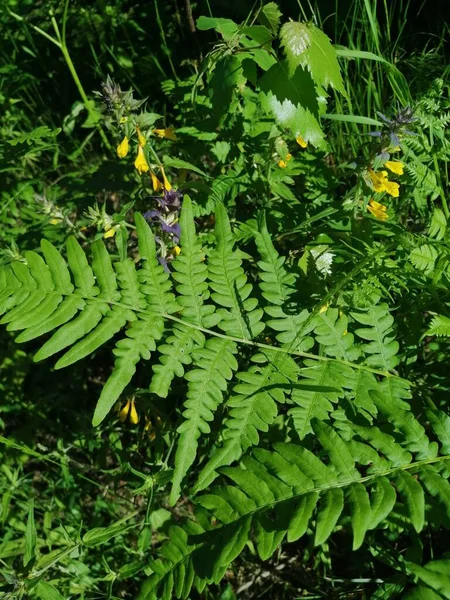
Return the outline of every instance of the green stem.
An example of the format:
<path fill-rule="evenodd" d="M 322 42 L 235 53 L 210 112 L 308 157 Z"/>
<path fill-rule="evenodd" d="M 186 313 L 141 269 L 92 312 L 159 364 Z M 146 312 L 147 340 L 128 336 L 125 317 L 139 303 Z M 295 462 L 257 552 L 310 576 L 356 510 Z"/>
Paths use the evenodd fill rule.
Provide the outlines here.
<path fill-rule="evenodd" d="M 88 114 L 95 123 L 97 116 L 85 92 L 77 73 L 67 48 L 65 45 L 61 45 L 61 50 L 67 65 L 78 90 Z M 112 150 L 112 147 L 102 127 L 98 123 L 97 128 L 102 140 L 108 150 Z"/>
<path fill-rule="evenodd" d="M 97 116 L 86 94 L 71 58 L 66 42 L 66 28 L 68 13 L 69 0 L 66 0 L 64 10 L 62 28 L 62 37 L 61 35 L 58 24 L 51 10 L 50 14 L 52 24 L 56 34 L 57 44 L 60 48 L 67 65 L 77 88 L 82 99 L 87 112 L 93 123 L 96 123 Z M 112 147 L 105 133 L 100 124 L 95 124 L 103 142 L 108 150 L 112 150 Z"/>
<path fill-rule="evenodd" d="M 167 57 L 173 74 L 176 80 L 178 81 L 178 77 L 173 64 L 168 46 L 167 44 L 163 26 L 159 13 L 157 0 L 154 0 L 154 4 L 157 23 L 160 31 L 163 47 L 165 53 Z"/>

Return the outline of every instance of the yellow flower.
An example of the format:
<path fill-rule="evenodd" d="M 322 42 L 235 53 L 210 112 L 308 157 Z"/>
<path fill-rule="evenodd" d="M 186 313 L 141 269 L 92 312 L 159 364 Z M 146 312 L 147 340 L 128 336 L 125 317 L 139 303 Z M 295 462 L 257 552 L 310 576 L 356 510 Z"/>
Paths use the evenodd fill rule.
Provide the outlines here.
<path fill-rule="evenodd" d="M 373 187 L 376 192 L 383 192 L 385 188 L 385 181 L 387 178 L 387 172 L 385 171 L 380 172 L 382 173 L 375 173 L 371 168 L 369 171 L 369 175 L 372 181 Z"/>
<path fill-rule="evenodd" d="M 147 172 L 149 170 L 149 166 L 145 157 L 145 155 L 142 146 L 141 147 L 139 144 L 137 157 L 136 157 L 134 165 L 140 174 Z"/>
<path fill-rule="evenodd" d="M 281 159 L 280 161 L 279 159 L 278 166 L 281 168 L 286 168 L 287 164 L 284 160 Z"/>
<path fill-rule="evenodd" d="M 177 256 L 181 253 L 181 249 L 177 244 L 173 249 L 175 256 Z"/>
<path fill-rule="evenodd" d="M 120 119 L 120 124 L 124 124 L 128 121 L 128 117 L 126 116 L 122 116 Z"/>
<path fill-rule="evenodd" d="M 139 146 L 144 147 L 146 143 L 146 139 L 141 132 L 139 128 L 139 127 L 136 126 L 136 131 L 138 139 L 138 142 Z"/>
<path fill-rule="evenodd" d="M 319 311 L 319 314 L 321 314 L 327 311 L 327 310 L 329 306 L 330 305 L 326 304 L 322 306 Z"/>
<path fill-rule="evenodd" d="M 53 218 L 50 220 L 50 224 L 52 225 L 56 225 L 62 222 L 62 219 L 60 218 Z"/>
<path fill-rule="evenodd" d="M 167 179 L 164 169 L 162 166 L 160 168 L 163 179 L 164 185 L 164 189 L 167 191 L 169 191 L 173 188 Z"/>
<path fill-rule="evenodd" d="M 292 156 L 289 152 L 286 156 L 286 160 L 287 162 L 291 160 Z"/>
<path fill-rule="evenodd" d="M 382 171 L 376 174 L 371 168 L 369 171 L 369 175 L 372 181 L 373 187 L 375 192 L 381 192 L 385 191 L 390 195 L 394 197 L 398 197 L 400 188 L 399 184 L 395 182 L 391 182 L 387 179 L 388 175 L 387 171 Z"/>
<path fill-rule="evenodd" d="M 118 414 L 118 417 L 121 422 L 125 422 L 126 418 L 127 419 L 131 404 L 130 399 L 128 399 L 126 403 L 123 408 L 122 408 Z"/>
<path fill-rule="evenodd" d="M 129 141 L 127 136 L 125 136 L 120 144 L 118 145 L 117 150 L 117 154 L 120 159 L 125 157 L 128 153 L 129 147 Z"/>
<path fill-rule="evenodd" d="M 370 199 L 369 204 L 368 202 L 367 208 L 373 215 L 375 217 L 380 220 L 386 221 L 389 218 L 387 214 L 387 208 L 384 204 L 379 203 L 372 199 Z"/>
<path fill-rule="evenodd" d="M 174 127 L 168 127 L 170 128 L 158 129 L 154 129 L 153 132 L 155 135 L 175 141 L 178 139 L 174 131 Z"/>
<path fill-rule="evenodd" d="M 384 166 L 386 167 L 392 172 L 399 175 L 403 175 L 404 171 L 404 164 L 400 161 L 387 161 Z"/>
<path fill-rule="evenodd" d="M 296 138 L 296 142 L 301 146 L 299 147 L 306 148 L 307 146 L 307 142 L 303 139 L 301 135 L 298 135 Z"/>
<path fill-rule="evenodd" d="M 114 236 L 119 228 L 120 226 L 121 225 L 117 225 L 113 226 L 108 226 L 103 236 L 106 239 L 114 237 Z"/>
<path fill-rule="evenodd" d="M 134 425 L 136 425 L 139 421 L 139 417 L 135 407 L 135 403 L 134 399 L 131 400 L 130 413 L 130 422 Z"/>
<path fill-rule="evenodd" d="M 126 403 L 124 407 L 122 408 L 118 414 L 118 417 L 121 422 L 125 422 L 128 417 L 131 423 L 135 425 L 139 422 L 139 417 L 135 407 L 135 402 L 134 398 L 129 398 Z"/>
<path fill-rule="evenodd" d="M 385 189 L 386 192 L 390 195 L 395 198 L 399 197 L 399 191 L 400 187 L 398 183 L 394 182 L 390 182 L 386 180 L 384 185 Z"/>
<path fill-rule="evenodd" d="M 164 186 L 163 185 L 152 170 L 150 170 L 150 174 L 152 182 L 153 190 L 156 192 L 162 190 Z"/>

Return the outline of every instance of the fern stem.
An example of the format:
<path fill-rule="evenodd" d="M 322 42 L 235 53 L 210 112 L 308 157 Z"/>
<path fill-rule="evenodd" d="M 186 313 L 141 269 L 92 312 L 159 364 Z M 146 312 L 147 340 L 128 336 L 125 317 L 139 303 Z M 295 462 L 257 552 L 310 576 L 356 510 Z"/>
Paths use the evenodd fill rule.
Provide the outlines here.
<path fill-rule="evenodd" d="M 347 360 L 329 357 L 299 351 L 266 344 L 243 338 L 240 338 L 224 334 L 189 323 L 173 315 L 165 314 L 161 314 L 160 316 L 179 323 L 191 328 L 196 329 L 206 334 L 217 337 L 258 348 L 272 352 L 276 352 L 289 355 L 297 356 L 314 360 L 329 362 L 336 362 L 354 368 L 362 370 L 384 377 L 395 378 L 404 381 L 409 384 L 410 382 L 395 374 L 386 371 L 382 371 L 371 368 L 364 365 L 353 363 Z"/>

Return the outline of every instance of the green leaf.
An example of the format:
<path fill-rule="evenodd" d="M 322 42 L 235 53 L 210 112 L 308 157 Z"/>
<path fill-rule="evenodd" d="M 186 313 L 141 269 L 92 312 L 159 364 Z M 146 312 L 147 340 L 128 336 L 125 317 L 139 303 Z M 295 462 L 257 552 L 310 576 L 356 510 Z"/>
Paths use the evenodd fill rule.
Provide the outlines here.
<path fill-rule="evenodd" d="M 38 597 L 42 600 L 64 600 L 63 596 L 62 596 L 54 586 L 44 581 L 40 581 L 34 590 Z"/>
<path fill-rule="evenodd" d="M 408 569 L 421 581 L 438 593 L 444 598 L 450 599 L 450 559 L 436 560 L 427 563 L 424 567 L 408 562 L 407 565 Z"/>
<path fill-rule="evenodd" d="M 311 23 L 288 22 L 282 26 L 280 34 L 281 42 L 285 50 L 288 62 L 290 75 L 291 77 L 299 66 L 309 70 L 315 83 L 319 86 L 325 88 L 331 86 L 346 95 L 335 50 L 327 36 Z"/>
<path fill-rule="evenodd" d="M 223 36 L 224 40 L 228 40 L 232 39 L 238 30 L 238 26 L 231 19 L 200 16 L 197 20 L 196 25 L 199 30 L 204 31 L 214 29 Z"/>
<path fill-rule="evenodd" d="M 25 568 L 34 558 L 35 556 L 35 551 L 37 540 L 37 534 L 35 525 L 34 514 L 34 502 L 32 501 L 29 508 L 26 527 L 25 538 L 25 552 L 23 558 L 23 564 Z"/>
<path fill-rule="evenodd" d="M 437 315 L 433 317 L 433 318 L 426 332 L 426 335 L 433 336 L 441 336 L 450 337 L 450 318 L 443 315 Z"/>
<path fill-rule="evenodd" d="M 433 214 L 430 222 L 428 231 L 429 235 L 437 240 L 443 239 L 447 226 L 447 220 L 443 211 L 439 208 L 434 207 Z"/>
<path fill-rule="evenodd" d="M 399 471 L 397 474 L 396 479 L 398 490 L 405 503 L 408 513 L 414 528 L 419 533 L 423 529 L 425 514 L 425 502 L 423 490 L 421 486 L 411 474 L 406 471 Z"/>
<path fill-rule="evenodd" d="M 306 141 L 315 146 L 319 146 L 323 143 L 324 135 L 319 124 L 319 105 L 315 87 L 312 77 L 307 71 L 299 67 L 291 78 L 288 75 L 288 66 L 286 62 L 278 62 L 269 69 L 258 82 L 260 88 L 265 95 L 264 105 L 267 111 L 273 114 L 277 124 L 282 127 L 290 129 L 294 138 L 300 136 Z"/>
<path fill-rule="evenodd" d="M 189 170 L 194 172 L 205 177 L 209 177 L 204 171 L 187 161 L 169 156 L 164 154 L 163 158 L 163 162 L 166 167 Z"/>
<path fill-rule="evenodd" d="M 427 275 L 431 275 L 434 269 L 436 260 L 438 257 L 438 252 L 435 247 L 427 244 L 426 244 L 414 249 L 410 255 L 410 260 L 414 267 L 423 272 Z"/>
<path fill-rule="evenodd" d="M 302 54 L 311 46 L 312 38 L 308 25 L 300 22 L 291 21 L 286 23 L 281 27 L 280 34 L 280 41 L 285 51 L 289 67 L 289 75 L 292 76 L 299 65 L 304 64 L 304 60 Z"/>
<path fill-rule="evenodd" d="M 127 522 L 130 519 L 136 516 L 137 510 L 121 519 L 111 526 L 94 528 L 84 534 L 82 538 L 82 543 L 87 547 L 92 547 L 103 544 L 125 532 L 130 526 Z"/>
<path fill-rule="evenodd" d="M 364 540 L 365 535 L 371 524 L 372 518 L 372 512 L 368 494 L 363 484 L 359 483 L 355 483 L 348 488 L 347 495 L 350 506 L 350 517 L 353 530 L 353 545 L 352 549 L 356 550 L 360 548 Z"/>
<path fill-rule="evenodd" d="M 269 2 L 262 7 L 258 14 L 257 18 L 260 23 L 265 26 L 269 29 L 275 34 L 277 33 L 279 27 L 280 21 L 282 14 L 278 6 L 275 2 Z"/>
<path fill-rule="evenodd" d="M 321 496 L 318 512 L 314 542 L 315 547 L 324 543 L 325 543 L 333 531 L 336 524 L 342 512 L 344 505 L 344 494 L 341 488 L 332 488 Z"/>

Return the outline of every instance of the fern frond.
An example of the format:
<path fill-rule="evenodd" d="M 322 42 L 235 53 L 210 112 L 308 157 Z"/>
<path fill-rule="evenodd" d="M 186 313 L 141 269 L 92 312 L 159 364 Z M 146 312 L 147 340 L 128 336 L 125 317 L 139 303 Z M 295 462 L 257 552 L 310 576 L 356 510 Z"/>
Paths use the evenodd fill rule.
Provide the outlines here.
<path fill-rule="evenodd" d="M 247 278 L 241 266 L 241 260 L 239 252 L 233 249 L 234 239 L 227 214 L 223 205 L 219 203 L 216 208 L 216 234 L 217 246 L 210 255 L 208 264 L 210 284 L 213 291 L 211 295 L 213 301 L 223 308 L 218 308 L 218 313 L 222 319 L 217 326 L 228 335 L 249 340 L 260 334 L 265 325 L 261 321 L 263 311 L 257 308 L 257 299 L 250 297 L 252 286 L 247 282 Z"/>
<path fill-rule="evenodd" d="M 339 313 L 339 309 L 335 308 L 329 308 L 325 311 L 320 313 L 314 318 L 313 326 L 317 342 L 322 345 L 326 355 L 351 361 L 356 361 L 360 354 L 360 350 L 354 346 L 354 338 L 353 334 L 348 332 L 348 321 L 347 316 Z"/>
<path fill-rule="evenodd" d="M 426 332 L 426 335 L 433 336 L 431 335 L 450 337 L 450 318 L 443 315 L 435 315 L 432 320 L 429 327 Z"/>
<path fill-rule="evenodd" d="M 419 247 L 415 248 L 411 251 L 409 259 L 413 266 L 427 275 L 432 274 L 435 266 L 436 261 L 439 257 L 439 253 L 437 249 L 433 246 L 429 244 L 424 244 Z"/>
<path fill-rule="evenodd" d="M 297 406 L 289 410 L 288 414 L 292 417 L 294 428 L 301 440 L 312 431 L 310 423 L 313 418 L 325 420 L 333 409 L 333 404 L 337 403 L 344 395 L 344 388 L 351 369 L 336 365 L 331 362 L 316 363 L 309 360 L 305 362 L 306 368 L 301 369 L 299 374 L 302 378 L 294 385 L 291 398 Z"/>
<path fill-rule="evenodd" d="M 297 371 L 296 365 L 289 362 L 288 357 L 281 355 L 273 355 L 271 363 L 256 367 L 251 367 L 248 371 L 238 373 L 237 378 L 242 382 L 234 387 L 233 394 L 227 402 L 226 407 L 230 409 L 228 416 L 223 425 L 223 443 L 220 447 L 216 447 L 210 459 L 200 473 L 195 487 L 196 491 L 203 489 L 211 483 L 218 475 L 217 470 L 220 466 L 228 465 L 237 460 L 250 446 L 258 444 L 260 431 L 267 432 L 269 427 L 273 422 L 278 412 L 277 403 L 284 403 L 285 397 L 282 386 L 290 388 L 293 369 Z M 267 362 L 269 355 L 256 354 L 256 362 Z"/>
<path fill-rule="evenodd" d="M 199 435 L 211 433 L 209 423 L 213 420 L 215 411 L 223 401 L 223 395 L 227 388 L 228 383 L 238 366 L 235 356 L 237 349 L 236 344 L 229 340 L 213 338 L 206 342 L 205 347 L 194 351 L 194 358 L 197 368 L 187 373 L 188 386 L 187 399 L 184 403 L 185 410 L 182 416 L 186 419 L 178 429 L 179 437 L 175 459 L 175 468 L 172 482 L 171 503 L 174 504 L 178 498 L 180 493 L 182 480 L 195 460 Z"/>
<path fill-rule="evenodd" d="M 264 214 L 259 221 L 259 230 L 254 232 L 255 243 L 262 260 L 258 262 L 261 292 L 269 304 L 263 309 L 272 318 L 266 323 L 270 328 L 278 332 L 276 338 L 281 344 L 294 350 L 307 351 L 313 346 L 314 342 L 312 338 L 307 335 L 311 328 L 305 329 L 304 324 L 309 315 L 308 311 L 304 310 L 299 313 L 293 312 L 293 308 L 290 304 L 290 297 L 295 291 L 295 285 L 296 279 L 295 275 L 287 272 L 284 265 L 286 259 L 280 256 L 274 246 L 268 230 Z"/>
<path fill-rule="evenodd" d="M 220 470 L 231 483 L 213 488 L 210 492 L 197 498 L 203 531 L 186 536 L 184 530 L 172 530 L 168 544 L 170 549 L 176 546 L 180 549 L 167 554 L 164 545 L 160 553 L 165 559 L 144 586 L 140 595 L 140 600 L 151 600 L 162 597 L 166 598 L 169 590 L 174 597 L 186 597 L 190 592 L 185 586 L 180 593 L 174 591 L 173 582 L 178 580 L 180 573 L 189 572 L 189 585 L 199 588 L 207 582 L 217 582 L 229 564 L 242 550 L 248 541 L 252 540 L 261 559 L 268 559 L 284 539 L 291 542 L 306 534 L 309 528 L 313 528 L 314 544 L 325 543 L 343 515 L 343 524 L 349 522 L 353 531 L 353 550 L 360 548 L 370 531 L 380 527 L 397 504 L 402 503 L 409 523 L 419 532 L 425 523 L 425 500 L 429 493 L 448 510 L 448 471 L 439 469 L 450 459 L 449 455 L 418 460 L 390 436 L 386 438 L 381 432 L 375 433 L 376 446 L 355 439 L 356 446 L 350 445 L 329 426 L 315 419 L 311 425 L 322 449 L 319 455 L 297 444 L 276 442 L 273 451 L 256 448 L 251 455 L 244 457 L 240 467 L 227 467 Z M 379 466 L 371 465 L 369 474 L 364 473 L 367 456 L 379 455 Z M 395 464 L 390 460 L 395 456 Z"/>
<path fill-rule="evenodd" d="M 215 305 L 205 303 L 209 296 L 207 277 L 208 270 L 204 260 L 204 256 L 201 245 L 196 237 L 191 200 L 185 195 L 180 218 L 180 225 L 181 235 L 180 239 L 181 253 L 172 264 L 174 270 L 173 277 L 176 282 L 176 289 L 178 293 L 177 301 L 180 306 L 183 320 L 194 323 L 202 327 L 212 327 L 220 320 L 220 316 L 215 310 Z M 204 336 L 200 331 L 189 328 L 177 322 L 173 327 L 171 334 L 158 349 L 161 355 L 160 363 L 153 366 L 154 375 L 150 385 L 150 391 L 164 398 L 168 395 L 171 383 L 174 377 L 183 377 L 185 365 L 192 364 L 191 354 L 195 347 L 204 345 L 205 340 Z"/>
<path fill-rule="evenodd" d="M 356 329 L 355 334 L 362 339 L 371 343 L 362 345 L 362 350 L 367 356 L 366 361 L 368 365 L 388 371 L 394 368 L 398 363 L 397 353 L 399 348 L 398 342 L 394 338 L 394 332 L 392 327 L 393 319 L 386 304 L 374 305 L 360 312 L 350 314 L 359 323 L 369 327 Z"/>

